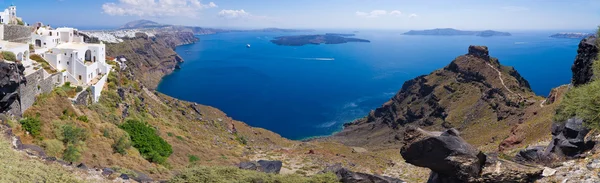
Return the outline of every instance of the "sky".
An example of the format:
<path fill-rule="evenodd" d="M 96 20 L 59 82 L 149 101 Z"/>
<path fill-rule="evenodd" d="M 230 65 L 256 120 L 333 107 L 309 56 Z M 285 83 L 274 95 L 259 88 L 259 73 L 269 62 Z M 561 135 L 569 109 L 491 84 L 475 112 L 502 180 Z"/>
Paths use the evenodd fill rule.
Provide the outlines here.
<path fill-rule="evenodd" d="M 396 29 L 400 30 L 440 28 L 453 28 L 469 30 L 493 29 L 498 30 L 591 30 L 600 25 L 600 0 L 9 0 L 0 0 L 0 6 L 8 7 L 11 3 L 17 6 L 17 14 L 29 23 L 41 22 L 55 26 L 96 27 L 118 27 L 130 21 L 141 19 L 152 20 L 164 24 L 185 25 L 220 28 L 265 28 L 269 27 L 286 28 L 331 29 Z"/>

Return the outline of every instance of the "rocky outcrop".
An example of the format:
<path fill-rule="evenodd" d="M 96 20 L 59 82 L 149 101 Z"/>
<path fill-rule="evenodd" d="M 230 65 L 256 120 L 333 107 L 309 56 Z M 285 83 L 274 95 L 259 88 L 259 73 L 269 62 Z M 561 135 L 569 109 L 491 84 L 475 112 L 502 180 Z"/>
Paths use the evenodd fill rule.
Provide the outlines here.
<path fill-rule="evenodd" d="M 592 80 L 593 77 L 598 74 L 593 73 L 593 68 L 592 68 L 594 60 L 596 59 L 599 51 L 598 45 L 596 45 L 596 36 L 591 36 L 582 40 L 579 45 L 577 52 L 578 53 L 573 64 L 571 69 L 573 73 L 572 82 L 573 86 L 578 86 L 587 83 Z"/>
<path fill-rule="evenodd" d="M 342 167 L 341 164 L 336 164 L 332 166 L 329 166 L 324 170 L 320 173 L 333 173 L 338 177 L 339 181 L 339 182 L 346 183 L 405 183 L 402 180 L 394 178 L 383 176 L 369 174 L 357 172 L 354 172 Z"/>
<path fill-rule="evenodd" d="M 501 160 L 494 156 L 488 156 L 475 148 L 462 139 L 459 135 L 458 131 L 454 129 L 450 129 L 443 132 L 429 132 L 416 127 L 408 127 L 404 133 L 404 141 L 405 143 L 400 152 L 403 158 L 409 163 L 414 165 L 431 169 L 431 171 L 428 183 L 448 183 L 471 182 L 530 182 L 538 177 L 542 172 L 541 168 L 527 166 L 504 160 Z"/>
<path fill-rule="evenodd" d="M 243 162 L 239 164 L 239 168 L 241 169 L 250 170 L 254 170 L 267 173 L 273 173 L 278 174 L 280 171 L 282 166 L 282 162 L 281 161 L 277 161 L 259 160 L 260 161 Z"/>
<path fill-rule="evenodd" d="M 151 89 L 155 89 L 162 78 L 164 76 L 173 72 L 179 63 L 183 62 L 183 60 L 174 50 L 176 46 L 192 43 L 198 40 L 191 32 L 178 32 L 166 33 L 167 32 L 158 34 L 153 37 L 137 34 L 135 38 L 124 39 L 123 43 L 113 44 L 107 44 L 107 55 L 126 58 L 127 69 L 130 70 L 133 75 L 137 76 L 135 79 L 139 80 L 143 85 Z"/>
<path fill-rule="evenodd" d="M 522 150 L 515 156 L 515 160 L 524 162 L 547 163 L 560 159 L 569 158 L 575 158 L 580 156 L 584 152 L 593 148 L 595 142 L 590 142 L 585 140 L 586 135 L 591 131 L 583 125 L 583 120 L 576 118 L 571 118 L 566 121 L 553 124 L 552 131 L 552 140 L 547 147 L 538 146 L 529 148 Z"/>
<path fill-rule="evenodd" d="M 525 113 L 524 109 L 536 102 L 535 95 L 530 88 L 529 83 L 515 70 L 511 67 L 502 66 L 496 58 L 490 57 L 487 46 L 470 46 L 466 55 L 459 56 L 447 66 L 428 75 L 420 76 L 405 82 L 398 93 L 380 107 L 370 112 L 368 116 L 345 125 L 344 130 L 331 137 L 347 145 L 358 146 L 373 145 L 381 148 L 382 144 L 396 145 L 400 144 L 398 135 L 406 125 L 415 125 L 430 129 L 440 130 L 450 128 L 456 128 L 461 131 L 465 131 L 475 123 L 494 124 L 500 123 L 509 124 L 516 124 L 520 122 L 519 116 Z M 482 136 L 469 134 L 468 136 L 478 136 L 478 138 L 494 138 L 500 134 L 495 135 L 493 130 L 489 130 L 490 133 L 486 133 Z M 474 133 L 481 133 L 479 130 Z"/>
<path fill-rule="evenodd" d="M 21 85 L 27 83 L 23 73 L 25 69 L 21 64 L 4 62 L 5 61 L 0 61 L 0 113 L 9 113 L 13 115 L 20 115 L 19 92 L 19 88 Z"/>

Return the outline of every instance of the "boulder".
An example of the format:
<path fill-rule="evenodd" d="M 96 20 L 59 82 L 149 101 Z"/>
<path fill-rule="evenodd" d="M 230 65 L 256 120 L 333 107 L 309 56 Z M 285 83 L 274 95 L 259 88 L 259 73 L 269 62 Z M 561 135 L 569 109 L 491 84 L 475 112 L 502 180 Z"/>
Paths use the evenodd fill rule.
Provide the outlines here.
<path fill-rule="evenodd" d="M 77 165 L 77 168 L 85 170 L 89 169 L 88 168 L 84 163 L 79 163 L 81 164 Z"/>
<path fill-rule="evenodd" d="M 103 168 L 102 171 L 102 175 L 105 176 L 109 176 L 113 174 L 114 172 L 115 171 L 110 168 Z"/>
<path fill-rule="evenodd" d="M 241 169 L 248 170 L 257 170 L 260 165 L 256 162 L 241 162 L 239 165 L 240 170 Z"/>
<path fill-rule="evenodd" d="M 443 132 L 429 132 L 413 126 L 408 126 L 404 133 L 404 144 L 400 152 L 403 158 L 409 163 L 414 165 L 431 169 L 431 171 L 428 183 L 452 183 L 475 182 L 530 182 L 537 179 L 542 174 L 542 169 L 537 167 L 519 164 L 511 161 L 498 159 L 497 154 L 486 155 L 469 144 L 460 137 L 458 131 L 454 129 L 450 129 Z"/>
<path fill-rule="evenodd" d="M 22 150 L 28 154 L 32 156 L 36 156 L 41 158 L 45 158 L 46 157 L 46 153 L 45 153 L 44 149 L 36 145 L 28 144 L 23 144 L 20 146 L 20 150 Z"/>
<path fill-rule="evenodd" d="M 135 177 L 131 178 L 134 180 L 141 183 L 149 183 L 155 181 L 147 175 L 141 172 L 137 171 L 134 170 L 135 174 Z"/>
<path fill-rule="evenodd" d="M 320 173 L 328 173 L 330 172 L 336 174 L 336 175 L 340 182 L 347 183 L 405 183 L 402 180 L 394 178 L 383 176 L 374 175 L 363 173 L 358 172 L 354 172 L 342 167 L 341 164 L 336 164 L 332 166 L 329 166 L 324 170 Z"/>
<path fill-rule="evenodd" d="M 6 112 L 13 115 L 20 116 L 22 111 L 21 112 L 19 108 L 15 108 L 19 105 L 19 88 L 22 84 L 26 84 L 26 79 L 24 75 L 24 71 L 25 69 L 22 64 L 7 62 L 0 60 L 0 113 L 4 113 Z"/>
<path fill-rule="evenodd" d="M 486 155 L 469 144 L 460 137 L 458 131 L 454 129 L 450 129 L 443 132 L 428 132 L 416 127 L 408 126 L 404 133 L 404 144 L 400 152 L 403 158 L 409 163 L 421 167 L 429 168 L 432 172 L 429 179 L 430 182 L 467 182 L 470 178 L 479 176 L 486 160 Z"/>
<path fill-rule="evenodd" d="M 119 177 L 124 180 L 129 180 L 129 176 L 126 174 L 121 174 Z"/>
<path fill-rule="evenodd" d="M 545 151 L 546 147 L 542 146 L 535 146 L 533 147 L 529 147 L 518 152 L 515 157 L 515 161 L 522 162 L 542 162 L 549 158 L 545 155 Z"/>
<path fill-rule="evenodd" d="M 579 155 L 585 151 L 590 149 L 590 144 L 586 144 L 585 137 L 589 132 L 590 130 L 583 125 L 583 120 L 576 118 L 572 118 L 563 123 L 557 123 L 553 124 L 552 131 L 553 136 L 552 141 L 547 148 L 545 153 L 547 155 L 551 153 L 555 155 L 565 157 L 575 157 Z"/>
<path fill-rule="evenodd" d="M 278 174 L 280 171 L 282 166 L 282 162 L 280 161 L 275 161 L 259 160 L 258 163 L 260 166 L 260 171 L 267 173 L 274 173 Z"/>

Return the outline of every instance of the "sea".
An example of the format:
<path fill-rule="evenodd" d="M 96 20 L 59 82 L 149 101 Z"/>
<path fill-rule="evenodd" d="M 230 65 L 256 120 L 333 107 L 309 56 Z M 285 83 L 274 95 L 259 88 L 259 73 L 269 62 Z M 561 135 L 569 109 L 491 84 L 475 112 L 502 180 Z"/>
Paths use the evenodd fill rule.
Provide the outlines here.
<path fill-rule="evenodd" d="M 418 76 L 428 74 L 449 64 L 454 58 L 467 53 L 469 45 L 487 45 L 491 56 L 498 58 L 501 64 L 514 67 L 530 84 L 536 94 L 546 97 L 552 88 L 569 83 L 572 75 L 570 68 L 577 53 L 577 46 L 581 39 L 567 39 L 549 38 L 551 34 L 565 31 L 512 31 L 513 36 L 503 37 L 450 36 L 410 36 L 402 35 L 403 31 L 384 31 L 368 30 L 362 31 L 338 30 L 333 31 L 299 32 L 237 32 L 197 36 L 201 40 L 196 43 L 177 47 L 176 51 L 185 61 L 178 70 L 163 78 L 159 86 L 158 91 L 177 98 L 215 107 L 223 111 L 236 120 L 242 121 L 252 126 L 264 128 L 275 132 L 287 138 L 297 140 L 330 135 L 341 130 L 344 124 L 365 116 L 372 110 L 378 107 L 395 95 L 406 81 Z M 290 35 L 321 34 L 319 33 L 354 33 L 356 38 L 369 39 L 371 43 L 348 43 L 344 44 L 292 46 L 279 46 L 270 42 L 274 37 Z"/>

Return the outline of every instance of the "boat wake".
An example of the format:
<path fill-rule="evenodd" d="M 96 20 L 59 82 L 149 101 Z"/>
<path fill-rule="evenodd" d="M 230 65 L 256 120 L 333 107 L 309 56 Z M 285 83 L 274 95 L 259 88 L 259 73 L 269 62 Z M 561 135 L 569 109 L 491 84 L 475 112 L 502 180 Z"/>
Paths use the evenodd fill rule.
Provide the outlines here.
<path fill-rule="evenodd" d="M 333 61 L 336 59 L 334 58 L 299 58 L 298 59 L 305 60 L 309 60 L 324 61 Z"/>

